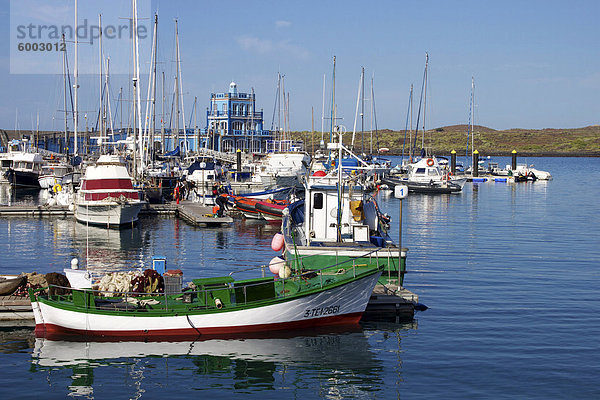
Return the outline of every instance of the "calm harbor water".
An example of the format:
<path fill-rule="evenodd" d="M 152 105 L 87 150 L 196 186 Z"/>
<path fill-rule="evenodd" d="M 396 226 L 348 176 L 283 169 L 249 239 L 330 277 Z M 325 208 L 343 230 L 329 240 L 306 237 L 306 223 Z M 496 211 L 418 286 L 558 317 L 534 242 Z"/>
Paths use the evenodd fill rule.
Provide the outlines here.
<path fill-rule="evenodd" d="M 0 359 L 4 368 L 0 378 L 4 398 L 190 398 L 197 395 L 222 399 L 245 394 L 255 398 L 540 398 L 599 398 L 600 339 L 600 158 L 531 158 L 522 160 L 553 173 L 554 181 L 515 184 L 497 183 L 467 183 L 461 194 L 436 196 L 412 195 L 403 202 L 403 246 L 409 247 L 406 285 L 430 308 L 407 323 L 372 323 L 339 332 L 292 332 L 288 336 L 175 343 L 73 343 L 36 341 L 29 329 L 0 331 Z M 152 255 L 166 255 L 169 267 L 183 269 L 185 279 L 223 274 L 241 266 L 265 264 L 275 255 L 269 243 L 278 226 L 266 223 L 238 220 L 230 227 L 211 229 L 194 228 L 174 218 L 147 217 L 135 228 L 119 231 L 88 228 L 69 219 L 0 218 L 0 273 L 61 271 L 74 256 L 91 267 L 149 266 Z M 385 192 L 377 194 L 381 208 L 392 216 L 393 238 L 398 236 L 399 201 Z M 23 202 L 34 201 L 35 195 L 16 199 Z M 497 158 L 500 166 L 510 162 L 509 158 Z"/>

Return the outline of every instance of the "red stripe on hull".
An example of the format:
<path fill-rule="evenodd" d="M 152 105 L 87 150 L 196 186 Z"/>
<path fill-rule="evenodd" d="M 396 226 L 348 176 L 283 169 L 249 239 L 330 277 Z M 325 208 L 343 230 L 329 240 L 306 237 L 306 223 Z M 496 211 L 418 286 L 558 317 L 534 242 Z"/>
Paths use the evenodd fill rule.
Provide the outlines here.
<path fill-rule="evenodd" d="M 200 337 L 207 338 L 215 338 L 242 337 L 263 332 L 287 330 L 296 330 L 310 328 L 316 328 L 328 326 L 358 325 L 363 313 L 352 313 L 344 315 L 281 323 L 208 328 L 164 329 L 147 331 L 143 330 L 119 331 L 92 331 L 71 329 L 52 324 L 37 324 L 35 328 L 35 337 L 54 339 L 70 337 L 88 337 L 124 340 L 136 340 L 148 338 L 157 339 L 192 339 Z"/>
<path fill-rule="evenodd" d="M 133 189 L 132 182 L 130 178 L 108 178 L 106 179 L 83 179 L 82 186 L 82 190 L 108 190 L 129 189 Z"/>

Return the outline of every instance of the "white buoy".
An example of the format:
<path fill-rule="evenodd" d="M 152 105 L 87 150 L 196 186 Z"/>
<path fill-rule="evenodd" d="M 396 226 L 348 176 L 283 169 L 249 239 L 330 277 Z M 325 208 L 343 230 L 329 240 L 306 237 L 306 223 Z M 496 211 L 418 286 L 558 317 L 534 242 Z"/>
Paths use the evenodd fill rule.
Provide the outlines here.
<path fill-rule="evenodd" d="M 73 258 L 71 261 L 71 269 L 77 270 L 78 268 L 78 260 L 77 258 Z"/>
<path fill-rule="evenodd" d="M 286 279 L 290 277 L 291 275 L 291 270 L 287 265 L 282 267 L 281 267 L 279 271 L 279 277 L 283 279 Z"/>

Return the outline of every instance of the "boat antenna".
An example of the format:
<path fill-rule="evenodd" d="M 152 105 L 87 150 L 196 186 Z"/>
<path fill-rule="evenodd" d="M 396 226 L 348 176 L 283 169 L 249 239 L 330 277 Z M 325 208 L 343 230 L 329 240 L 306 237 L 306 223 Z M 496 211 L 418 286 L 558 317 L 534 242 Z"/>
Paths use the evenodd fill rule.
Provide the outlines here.
<path fill-rule="evenodd" d="M 343 136 L 341 127 L 337 126 L 336 129 L 339 136 L 338 153 L 338 161 L 337 165 L 338 169 L 338 191 L 337 196 L 338 196 L 337 219 L 336 223 L 337 227 L 337 241 L 341 243 L 342 242 L 341 231 L 342 203 L 343 205 L 342 198 L 343 191 L 342 182 L 342 136 Z"/>

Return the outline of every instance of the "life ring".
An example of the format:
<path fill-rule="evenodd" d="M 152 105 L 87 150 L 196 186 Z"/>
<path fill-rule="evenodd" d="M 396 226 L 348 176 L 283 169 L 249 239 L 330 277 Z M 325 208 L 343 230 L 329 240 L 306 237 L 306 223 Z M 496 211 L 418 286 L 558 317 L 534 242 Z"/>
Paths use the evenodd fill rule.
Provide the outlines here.
<path fill-rule="evenodd" d="M 60 192 L 62 189 L 61 185 L 59 184 L 55 184 L 52 189 L 53 192 L 56 193 Z"/>
<path fill-rule="evenodd" d="M 427 165 L 431 167 L 432 166 L 434 165 L 434 160 L 430 158 L 427 161 Z"/>

